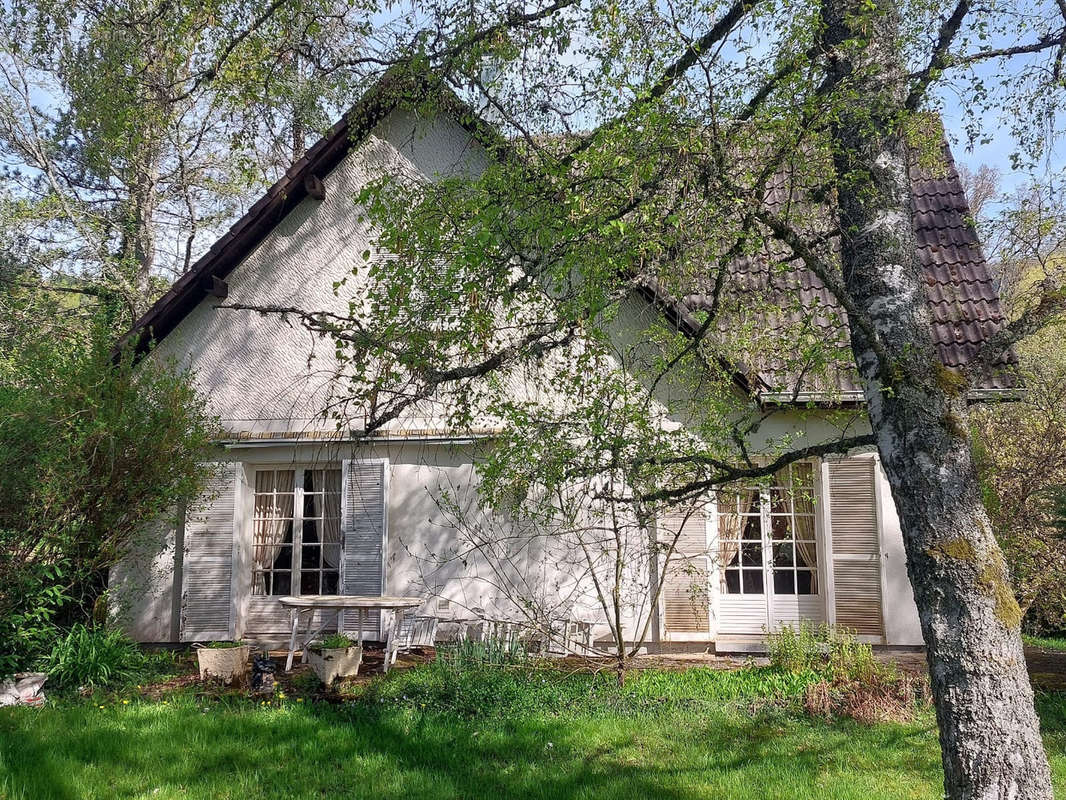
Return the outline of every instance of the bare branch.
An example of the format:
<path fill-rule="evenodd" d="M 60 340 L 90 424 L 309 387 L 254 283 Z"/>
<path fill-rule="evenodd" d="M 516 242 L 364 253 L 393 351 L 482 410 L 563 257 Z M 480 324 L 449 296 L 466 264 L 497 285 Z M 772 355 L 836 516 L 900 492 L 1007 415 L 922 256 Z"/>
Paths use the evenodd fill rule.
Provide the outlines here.
<path fill-rule="evenodd" d="M 905 107 L 910 111 L 915 111 L 923 97 L 930 83 L 950 62 L 949 49 L 957 34 L 966 15 L 969 11 L 971 6 L 971 0 L 960 0 L 954 11 L 942 24 L 929 62 L 925 68 L 915 76 L 915 81 L 905 102 Z"/>

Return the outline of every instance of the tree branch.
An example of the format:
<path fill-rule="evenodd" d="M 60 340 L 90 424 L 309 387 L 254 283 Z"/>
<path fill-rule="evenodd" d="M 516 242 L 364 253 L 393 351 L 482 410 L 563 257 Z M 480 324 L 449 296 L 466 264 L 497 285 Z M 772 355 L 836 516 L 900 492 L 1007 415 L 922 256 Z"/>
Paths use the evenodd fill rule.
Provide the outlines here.
<path fill-rule="evenodd" d="M 960 0 L 951 16 L 942 23 L 934 49 L 929 62 L 925 68 L 915 76 L 915 81 L 905 102 L 905 108 L 910 111 L 916 110 L 930 83 L 950 62 L 949 49 L 957 34 L 966 15 L 969 11 L 971 6 L 971 0 Z"/>

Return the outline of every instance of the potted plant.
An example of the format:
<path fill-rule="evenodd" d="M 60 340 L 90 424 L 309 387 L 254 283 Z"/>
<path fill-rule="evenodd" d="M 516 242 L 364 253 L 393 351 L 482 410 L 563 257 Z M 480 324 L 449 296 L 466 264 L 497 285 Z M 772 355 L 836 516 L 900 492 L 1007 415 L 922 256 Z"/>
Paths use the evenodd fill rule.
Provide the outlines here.
<path fill-rule="evenodd" d="M 308 660 L 312 668 L 324 685 L 330 686 L 336 678 L 354 677 L 358 672 L 362 659 L 363 652 L 360 644 L 346 636 L 338 633 L 323 638 L 308 647 Z"/>
<path fill-rule="evenodd" d="M 201 679 L 213 678 L 227 684 L 244 675 L 250 652 L 250 646 L 239 641 L 216 641 L 197 648 L 197 657 Z"/>

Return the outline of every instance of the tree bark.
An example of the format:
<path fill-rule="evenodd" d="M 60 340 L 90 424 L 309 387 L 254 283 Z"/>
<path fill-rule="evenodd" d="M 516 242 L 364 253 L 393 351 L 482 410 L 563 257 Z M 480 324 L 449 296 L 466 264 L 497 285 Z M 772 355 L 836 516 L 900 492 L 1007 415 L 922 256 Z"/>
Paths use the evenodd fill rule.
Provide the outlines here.
<path fill-rule="evenodd" d="M 823 6 L 824 40 L 836 104 L 830 137 L 836 171 L 844 285 L 877 334 L 877 344 L 856 324 L 851 325 L 851 345 L 863 382 L 871 423 L 901 522 L 910 577 L 924 635 L 940 735 L 946 796 L 961 800 L 997 798 L 1044 799 L 1052 797 L 1049 768 L 1042 743 L 1020 637 L 1020 612 L 1008 582 L 1006 567 L 982 504 L 970 448 L 965 382 L 941 364 L 932 342 L 930 313 L 912 225 L 908 146 L 902 133 L 906 75 L 899 49 L 898 11 L 893 0 L 827 0 Z"/>

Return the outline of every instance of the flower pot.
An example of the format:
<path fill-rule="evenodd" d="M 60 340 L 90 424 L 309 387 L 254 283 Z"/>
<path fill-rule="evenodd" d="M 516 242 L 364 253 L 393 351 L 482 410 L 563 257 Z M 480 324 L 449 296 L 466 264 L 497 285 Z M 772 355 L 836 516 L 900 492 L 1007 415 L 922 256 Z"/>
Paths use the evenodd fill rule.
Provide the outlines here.
<path fill-rule="evenodd" d="M 235 647 L 219 648 L 198 648 L 197 655 L 200 679 L 216 679 L 226 684 L 231 683 L 244 675 L 250 652 L 250 645 L 240 645 Z"/>
<path fill-rule="evenodd" d="M 308 660 L 312 668 L 324 685 L 330 686 L 335 679 L 353 677 L 357 675 L 361 664 L 363 652 L 361 646 L 356 645 L 343 648 L 320 648 L 312 646 L 308 650 Z"/>

